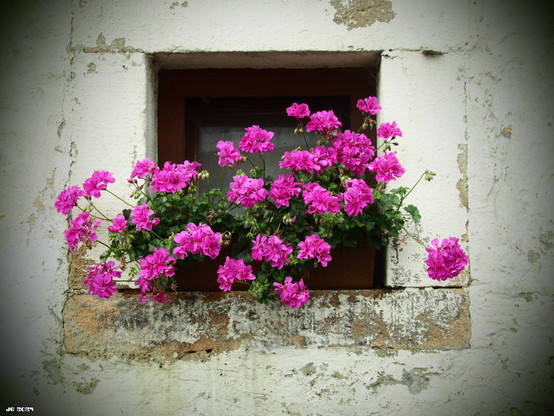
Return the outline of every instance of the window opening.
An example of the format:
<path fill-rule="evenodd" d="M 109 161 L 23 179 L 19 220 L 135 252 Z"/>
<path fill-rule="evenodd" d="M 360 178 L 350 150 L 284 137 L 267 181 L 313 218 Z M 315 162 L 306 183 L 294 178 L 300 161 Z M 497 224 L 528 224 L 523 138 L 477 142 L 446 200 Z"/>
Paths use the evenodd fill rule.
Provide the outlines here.
<path fill-rule="evenodd" d="M 166 161 L 176 162 L 198 160 L 210 173 L 217 172 L 215 176 L 219 178 L 215 143 L 220 140 L 231 140 L 237 145 L 246 127 L 256 124 L 267 130 L 275 132 L 274 141 L 276 149 L 266 161 L 269 175 L 274 177 L 279 174 L 278 162 L 285 150 L 291 150 L 302 142 L 292 133 L 297 121 L 286 115 L 285 110 L 292 102 L 307 103 L 312 111 L 333 110 L 342 123 L 344 129 L 358 128 L 362 121 L 362 114 L 355 108 L 356 100 L 376 94 L 376 68 L 327 69 L 214 69 L 162 70 L 158 75 L 158 162 L 161 166 Z M 310 289 L 364 289 L 383 286 L 382 261 L 382 254 L 362 243 L 359 247 L 337 247 L 332 250 L 333 259 L 326 268 L 319 267 L 302 276 Z M 219 291 L 216 279 L 218 266 L 223 263 L 226 254 L 224 249 L 216 260 L 208 260 L 177 269 L 177 289 L 183 291 Z M 224 183 L 229 183 L 234 173 L 229 170 L 224 179 Z"/>

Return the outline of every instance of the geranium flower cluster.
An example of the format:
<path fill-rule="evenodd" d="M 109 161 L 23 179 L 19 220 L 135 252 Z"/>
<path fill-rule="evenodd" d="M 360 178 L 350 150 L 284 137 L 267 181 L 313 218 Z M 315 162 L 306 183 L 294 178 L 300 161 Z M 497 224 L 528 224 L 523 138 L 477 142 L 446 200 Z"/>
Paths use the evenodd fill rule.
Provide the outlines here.
<path fill-rule="evenodd" d="M 306 236 L 305 240 L 298 243 L 300 250 L 298 254 L 298 259 L 315 259 L 325 268 L 332 259 L 330 254 L 331 246 L 317 234 L 313 234 L 315 235 Z"/>
<path fill-rule="evenodd" d="M 64 233 L 70 250 L 103 244 L 107 250 L 96 265 L 89 267 L 85 283 L 89 293 L 107 299 L 117 293 L 117 282 L 126 278 L 139 288 L 138 302 L 169 302 L 171 297 L 165 291 L 173 287 L 177 267 L 204 257 L 219 262 L 216 279 L 220 289 L 226 292 L 241 285 L 264 301 L 272 295 L 291 308 L 297 308 L 309 302 L 310 292 L 301 276 L 315 267 L 327 267 L 332 261 L 333 248 L 364 234 L 372 244 L 383 245 L 400 233 L 406 220 L 418 221 L 419 213 L 414 205 L 401 207 L 412 189 L 400 187 L 387 193 L 387 186 L 406 173 L 392 147 L 403 133 L 395 121 L 377 124 L 375 116 L 381 109 L 376 96 L 358 100 L 356 107 L 363 113 L 364 121 L 360 130 L 341 130 L 342 124 L 332 110 L 311 112 L 307 103 L 294 103 L 285 111 L 297 124 L 294 133 L 303 136 L 303 144 L 284 152 L 279 163 L 280 171 L 273 180 L 265 171 L 264 155 L 275 150 L 274 133 L 256 125 L 245 128 L 245 134 L 237 140 L 218 140 L 213 154 L 220 169 L 232 169 L 234 173 L 228 189 L 210 189 L 201 193 L 197 182 L 210 176 L 197 162 L 165 162 L 161 168 L 148 158 L 137 161 L 128 179 L 135 200 L 114 216 L 106 216 L 92 201 L 108 193 L 122 200 L 107 188 L 116 180 L 110 171 L 97 170 L 79 186 L 70 186 L 60 192 L 54 204 L 57 211 L 68 216 L 69 227 Z M 458 276 L 468 263 L 468 258 L 455 237 L 433 240 L 425 262 L 430 279 L 443 280 Z M 107 222 L 109 243 L 100 241 L 98 234 L 102 222 Z M 243 163 L 261 159 L 264 168 L 256 166 L 249 172 L 243 170 Z M 376 148 L 369 137 L 381 138 L 381 146 Z M 314 145 L 308 145 L 307 134 L 315 137 Z M 221 251 L 228 243 L 238 250 Z M 434 174 L 426 172 L 420 177 L 430 180 Z M 73 219 L 73 210 L 80 210 Z"/>
<path fill-rule="evenodd" d="M 224 264 L 219 267 L 217 273 L 217 281 L 221 290 L 226 291 L 230 291 L 233 285 L 236 281 L 245 282 L 255 280 L 256 276 L 252 272 L 252 266 L 246 265 L 242 259 L 234 259 L 227 256 Z"/>
<path fill-rule="evenodd" d="M 298 196 L 301 192 L 301 183 L 296 181 L 293 175 L 287 174 L 283 174 L 276 178 L 271 185 L 270 189 L 269 196 L 275 203 L 275 206 L 278 208 L 283 206 L 288 207 L 289 205 L 289 201 L 294 197 Z"/>
<path fill-rule="evenodd" d="M 198 162 L 193 162 L 185 161 L 184 163 L 180 164 L 165 162 L 163 169 L 155 170 L 152 176 L 151 187 L 154 192 L 162 192 L 175 193 L 185 188 L 197 177 L 198 173 L 196 169 L 201 166 Z"/>
<path fill-rule="evenodd" d="M 464 270 L 468 263 L 468 257 L 459 244 L 459 239 L 452 237 L 441 240 L 435 239 L 431 241 L 432 247 L 426 248 L 428 256 L 424 263 L 428 266 L 427 271 L 431 279 L 442 281 L 458 276 Z"/>
<path fill-rule="evenodd" d="M 293 250 L 290 246 L 283 242 L 279 237 L 274 235 L 269 237 L 258 234 L 253 242 L 252 257 L 255 260 L 270 262 L 271 266 L 278 269 L 282 269 L 284 265 L 290 262 L 289 256 Z"/>
<path fill-rule="evenodd" d="M 304 185 L 302 195 L 305 203 L 308 207 L 307 212 L 311 214 L 317 213 L 319 214 L 327 212 L 334 214 L 338 213 L 341 209 L 338 196 L 333 196 L 330 191 L 327 190 L 317 183 L 315 182 L 311 182 Z"/>
<path fill-rule="evenodd" d="M 177 245 L 173 250 L 173 254 L 179 258 L 184 258 L 188 256 L 188 253 L 204 255 L 214 259 L 218 256 L 221 248 L 221 238 L 222 234 L 218 232 L 214 232 L 209 225 L 203 224 L 197 225 L 193 223 L 189 223 L 186 230 L 182 231 L 175 235 L 174 240 Z"/>
<path fill-rule="evenodd" d="M 114 280 L 121 277 L 121 271 L 112 260 L 107 262 L 101 262 L 93 266 L 89 266 L 89 273 L 87 274 L 87 278 L 83 283 L 88 286 L 88 293 L 97 295 L 100 298 L 108 298 L 118 291 L 115 289 L 116 283 Z"/>
<path fill-rule="evenodd" d="M 239 150 L 235 148 L 232 141 L 218 141 L 216 147 L 220 150 L 217 154 L 218 158 L 218 164 L 220 167 L 229 166 L 234 166 L 238 163 L 243 160 L 242 156 Z"/>
<path fill-rule="evenodd" d="M 152 227 L 160 223 L 160 218 L 151 218 L 154 214 L 153 210 L 149 209 L 147 203 L 143 203 L 133 208 L 131 212 L 132 219 L 131 220 L 136 226 L 137 231 L 143 230 L 152 230 Z M 113 220 L 122 224 L 121 216 L 118 220 Z M 114 224 L 114 229 L 120 228 Z"/>
<path fill-rule="evenodd" d="M 267 198 L 267 191 L 264 187 L 264 183 L 263 179 L 258 179 L 250 178 L 245 175 L 233 176 L 233 181 L 230 185 L 231 190 L 227 193 L 229 202 L 235 202 L 245 207 L 250 208 Z"/>
<path fill-rule="evenodd" d="M 75 219 L 70 222 L 71 227 L 67 230 L 65 232 L 66 241 L 71 252 L 76 250 L 80 243 L 85 243 L 87 247 L 91 247 L 93 242 L 98 241 L 98 236 L 96 233 L 97 228 L 101 225 L 102 222 L 93 218 L 90 212 L 86 211 L 78 215 Z"/>
<path fill-rule="evenodd" d="M 262 154 L 268 152 L 272 152 L 275 146 L 271 141 L 275 133 L 263 129 L 258 125 L 253 125 L 253 126 L 246 128 L 246 134 L 241 138 L 240 143 L 240 147 L 242 151 L 250 153 L 258 153 Z"/>
<path fill-rule="evenodd" d="M 303 279 L 301 279 L 297 282 L 293 282 L 292 277 L 288 276 L 285 279 L 283 284 L 276 282 L 274 284 L 275 288 L 275 292 L 280 295 L 280 301 L 284 304 L 292 308 L 297 308 L 307 303 L 310 299 L 310 295 L 309 291 L 305 285 Z"/>
<path fill-rule="evenodd" d="M 374 202 L 372 190 L 363 179 L 351 179 L 344 182 L 345 191 L 342 195 L 342 199 L 344 202 L 344 210 L 348 215 L 353 217 L 361 214 L 366 207 Z"/>
<path fill-rule="evenodd" d="M 101 196 L 100 190 L 106 190 L 109 183 L 114 183 L 115 179 L 111 172 L 105 171 L 95 171 L 91 177 L 85 180 L 83 184 L 84 193 L 86 196 L 98 198 Z"/>
<path fill-rule="evenodd" d="M 146 302 L 147 298 L 146 296 L 147 292 L 151 291 L 153 286 L 153 280 L 159 279 L 165 277 L 172 277 L 175 273 L 174 265 L 175 259 L 165 248 L 155 248 L 152 254 L 150 254 L 139 260 L 140 266 L 139 278 L 136 283 L 140 290 L 141 296 L 137 299 L 141 302 Z M 169 299 L 164 296 L 164 291 L 154 291 L 153 300 L 159 302 L 163 303 Z"/>
<path fill-rule="evenodd" d="M 368 165 L 369 170 L 376 173 L 376 180 L 380 182 L 387 183 L 391 181 L 399 178 L 405 173 L 405 169 L 401 165 L 398 160 L 395 153 L 391 152 L 387 152 L 382 155 L 376 158 L 373 162 Z"/>
<path fill-rule="evenodd" d="M 368 166 L 368 164 L 375 154 L 375 149 L 372 145 L 368 137 L 364 134 L 358 134 L 347 130 L 343 133 L 339 133 L 333 144 L 337 152 L 338 161 L 343 164 L 346 168 L 351 170 L 356 176 L 360 176 L 364 174 Z"/>

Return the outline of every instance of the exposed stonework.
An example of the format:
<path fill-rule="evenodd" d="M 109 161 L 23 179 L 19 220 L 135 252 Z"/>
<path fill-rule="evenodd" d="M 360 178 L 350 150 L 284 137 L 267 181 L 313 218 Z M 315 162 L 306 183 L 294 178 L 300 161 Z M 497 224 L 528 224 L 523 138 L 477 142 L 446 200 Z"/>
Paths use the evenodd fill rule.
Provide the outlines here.
<path fill-rule="evenodd" d="M 218 293 L 204 292 L 173 294 L 173 303 L 142 305 L 136 301 L 136 295 L 120 293 L 108 300 L 99 300 L 89 295 L 72 295 L 64 310 L 66 350 L 70 353 L 99 357 L 120 356 L 138 359 L 169 361 L 177 359 L 202 357 L 206 354 L 237 349 L 242 346 L 258 350 L 270 350 L 284 346 L 307 347 L 367 347 L 381 349 L 454 349 L 467 348 L 469 340 L 469 298 L 464 289 L 406 289 L 399 290 L 314 291 L 312 300 L 302 309 L 290 309 L 277 304 L 260 304 L 245 292 Z"/>
<path fill-rule="evenodd" d="M 369 26 L 378 21 L 388 23 L 395 17 L 395 13 L 392 9 L 392 3 L 388 0 L 332 0 L 331 4 L 336 10 L 333 21 L 336 23 L 346 25 L 349 30 L 356 28 L 365 27 Z"/>
<path fill-rule="evenodd" d="M 82 292 L 86 287 L 82 284 L 87 277 L 87 273 L 88 267 L 94 265 L 94 261 L 86 258 L 87 248 L 84 246 L 80 246 L 75 252 L 69 253 L 69 262 L 70 266 L 69 281 L 69 289 L 78 292 Z"/>

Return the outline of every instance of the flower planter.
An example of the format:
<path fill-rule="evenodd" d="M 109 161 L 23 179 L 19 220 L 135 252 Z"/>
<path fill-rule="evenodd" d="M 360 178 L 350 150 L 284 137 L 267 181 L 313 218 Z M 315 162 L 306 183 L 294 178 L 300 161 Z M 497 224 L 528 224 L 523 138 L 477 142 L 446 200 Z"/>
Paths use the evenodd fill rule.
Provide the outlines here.
<path fill-rule="evenodd" d="M 365 289 L 372 288 L 374 284 L 376 249 L 365 244 L 354 247 L 346 247 L 340 246 L 331 250 L 332 260 L 327 267 L 319 266 L 297 278 L 302 277 L 310 289 L 320 290 L 341 289 Z M 176 274 L 177 291 L 220 291 L 219 286 L 216 280 L 218 267 L 224 263 L 226 256 L 230 255 L 231 249 L 226 249 L 214 260 L 207 259 L 201 262 L 177 268 Z M 237 283 L 232 290 L 247 290 L 247 286 Z M 256 271 L 258 262 L 254 262 L 254 270 Z"/>

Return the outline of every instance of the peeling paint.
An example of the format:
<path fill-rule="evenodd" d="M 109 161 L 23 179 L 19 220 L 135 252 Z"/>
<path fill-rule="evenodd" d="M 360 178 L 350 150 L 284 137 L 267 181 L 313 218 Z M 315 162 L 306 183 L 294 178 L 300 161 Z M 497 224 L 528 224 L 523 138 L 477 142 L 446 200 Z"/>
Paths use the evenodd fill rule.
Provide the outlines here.
<path fill-rule="evenodd" d="M 49 360 L 44 360 L 42 363 L 43 369 L 45 370 L 46 374 L 50 381 L 54 384 L 63 383 L 63 378 L 59 359 L 54 358 Z"/>
<path fill-rule="evenodd" d="M 170 9 L 174 10 L 175 9 L 179 7 L 185 8 L 188 7 L 188 1 L 184 1 L 181 3 L 180 3 L 176 1 L 170 5 Z"/>
<path fill-rule="evenodd" d="M 425 369 L 416 368 L 409 371 L 403 370 L 402 377 L 402 384 L 404 384 L 408 387 L 410 394 L 417 394 L 424 390 L 428 388 L 430 381 L 429 375 Z"/>
<path fill-rule="evenodd" d="M 373 382 L 365 386 L 368 390 L 372 390 L 374 394 L 375 393 L 379 387 L 390 385 L 400 384 L 399 383 L 392 375 L 385 374 L 384 372 L 379 372 L 376 380 Z"/>
<path fill-rule="evenodd" d="M 84 394 L 91 394 L 94 390 L 99 382 L 100 381 L 96 378 L 92 378 L 90 381 L 86 382 L 73 382 L 73 386 L 74 386 L 77 392 Z"/>
<path fill-rule="evenodd" d="M 57 134 L 58 138 L 61 138 L 62 131 L 65 127 L 65 119 L 62 119 L 62 120 L 58 126 L 57 130 Z"/>
<path fill-rule="evenodd" d="M 529 250 L 527 256 L 528 262 L 532 264 L 533 264 L 538 262 L 540 258 L 540 254 L 537 252 L 533 250 Z"/>
<path fill-rule="evenodd" d="M 87 66 L 87 74 L 94 73 L 96 73 L 96 64 L 94 62 L 90 62 Z"/>
<path fill-rule="evenodd" d="M 125 53 L 142 52 L 142 50 L 126 45 L 126 39 L 123 37 L 118 38 L 114 38 L 109 46 L 104 35 L 100 33 L 97 38 L 95 47 L 83 47 L 81 52 L 88 53 Z"/>
<path fill-rule="evenodd" d="M 511 139 L 512 135 L 512 126 L 508 126 L 510 127 L 506 127 L 501 130 L 500 135 L 508 139 Z"/>
<path fill-rule="evenodd" d="M 543 250 L 547 251 L 551 250 L 554 245 L 552 242 L 554 238 L 554 232 L 552 231 L 548 231 L 539 234 L 539 241 L 543 246 Z"/>
<path fill-rule="evenodd" d="M 379 21 L 380 22 L 388 23 L 395 17 L 395 13 L 392 9 L 392 3 L 388 0 L 332 0 L 331 5 L 336 11 L 333 21 L 338 24 L 346 25 L 349 31 L 355 28 L 368 27 Z"/>
<path fill-rule="evenodd" d="M 462 176 L 462 178 L 458 180 L 456 184 L 456 188 L 458 189 L 460 202 L 462 206 L 468 209 L 468 188 L 467 179 L 468 181 L 467 173 L 467 169 L 468 163 L 467 159 L 468 151 L 466 144 L 459 144 L 458 147 L 460 151 L 457 158 L 457 162 L 459 170 Z"/>
<path fill-rule="evenodd" d="M 310 362 L 305 366 L 300 369 L 300 372 L 306 376 L 310 376 L 315 374 L 316 372 L 316 368 L 313 362 Z"/>

